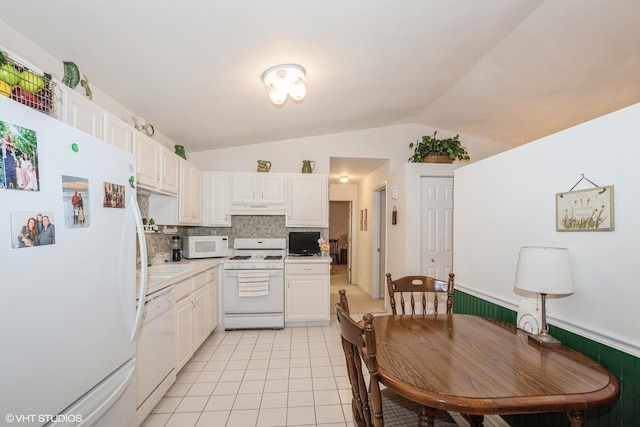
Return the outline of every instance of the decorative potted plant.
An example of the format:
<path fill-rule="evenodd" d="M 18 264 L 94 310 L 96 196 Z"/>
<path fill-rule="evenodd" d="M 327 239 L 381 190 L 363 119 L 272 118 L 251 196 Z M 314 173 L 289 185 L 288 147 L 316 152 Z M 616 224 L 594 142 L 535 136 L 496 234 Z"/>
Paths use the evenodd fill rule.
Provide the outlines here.
<path fill-rule="evenodd" d="M 441 139 L 436 139 L 437 131 L 432 135 L 428 135 L 422 136 L 421 140 L 418 140 L 414 143 L 410 143 L 409 148 L 414 148 L 414 154 L 408 159 L 410 162 L 441 163 L 451 163 L 455 160 L 469 160 L 470 158 L 465 148 L 461 145 L 458 134 L 451 138 Z"/>

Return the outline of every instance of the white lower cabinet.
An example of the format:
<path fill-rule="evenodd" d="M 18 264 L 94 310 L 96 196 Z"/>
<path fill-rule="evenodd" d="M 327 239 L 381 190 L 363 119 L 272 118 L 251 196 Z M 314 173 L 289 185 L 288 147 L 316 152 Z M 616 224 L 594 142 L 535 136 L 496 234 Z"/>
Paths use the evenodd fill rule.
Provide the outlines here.
<path fill-rule="evenodd" d="M 210 334 L 219 324 L 218 293 L 218 268 L 215 267 L 206 271 L 207 277 L 208 297 L 208 330 Z"/>
<path fill-rule="evenodd" d="M 321 326 L 328 325 L 330 320 L 330 259 L 317 262 L 285 262 L 286 281 L 285 296 L 285 326 Z"/>
<path fill-rule="evenodd" d="M 176 372 L 182 368 L 192 356 L 194 352 L 192 335 L 193 325 L 193 314 L 191 292 L 191 278 L 180 282 L 176 286 L 176 344 L 175 359 Z"/>
<path fill-rule="evenodd" d="M 218 268 L 216 266 L 194 275 L 176 284 L 176 334 L 175 351 L 176 357 L 175 362 L 176 372 L 183 368 L 193 355 L 217 326 L 219 313 L 218 306 Z"/>
<path fill-rule="evenodd" d="M 200 347 L 209 334 L 208 327 L 208 315 L 207 311 L 208 307 L 207 299 L 209 298 L 208 288 L 203 287 L 193 292 L 193 340 L 194 350 Z"/>

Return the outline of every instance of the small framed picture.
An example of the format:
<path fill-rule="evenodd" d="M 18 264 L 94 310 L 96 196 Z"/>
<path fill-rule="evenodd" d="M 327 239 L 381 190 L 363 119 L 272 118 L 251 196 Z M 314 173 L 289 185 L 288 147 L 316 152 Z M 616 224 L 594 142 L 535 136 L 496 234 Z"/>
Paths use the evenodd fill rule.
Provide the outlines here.
<path fill-rule="evenodd" d="M 590 189 L 573 191 L 556 194 L 556 231 L 570 231 L 614 231 L 614 186 L 605 186 Z"/>

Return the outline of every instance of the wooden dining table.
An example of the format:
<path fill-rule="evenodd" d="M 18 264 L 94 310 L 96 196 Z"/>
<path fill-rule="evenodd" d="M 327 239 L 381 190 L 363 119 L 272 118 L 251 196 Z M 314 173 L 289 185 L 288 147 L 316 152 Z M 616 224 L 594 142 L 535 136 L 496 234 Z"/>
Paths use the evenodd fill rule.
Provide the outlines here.
<path fill-rule="evenodd" d="M 565 347 L 543 348 L 528 342 L 528 334 L 510 324 L 476 316 L 460 314 L 434 314 L 430 315 L 396 315 L 376 316 L 374 321 L 380 382 L 398 394 L 423 406 L 423 411 L 439 409 L 464 414 L 472 427 L 483 426 L 484 415 L 554 412 L 566 412 L 572 427 L 582 426 L 584 422 L 584 411 L 613 403 L 619 394 L 619 382 L 607 369 L 585 355 Z M 432 427 L 422 412 L 421 425 Z"/>

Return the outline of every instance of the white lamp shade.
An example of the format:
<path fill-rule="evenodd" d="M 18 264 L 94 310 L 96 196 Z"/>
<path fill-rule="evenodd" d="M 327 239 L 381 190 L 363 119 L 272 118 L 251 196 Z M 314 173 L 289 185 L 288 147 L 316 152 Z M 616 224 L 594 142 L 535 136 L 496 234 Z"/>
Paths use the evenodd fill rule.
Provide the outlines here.
<path fill-rule="evenodd" d="M 542 247 L 527 246 L 520 249 L 515 280 L 515 287 L 521 290 L 545 294 L 570 294 L 574 291 L 573 287 L 571 267 L 569 252 L 566 248 Z"/>

